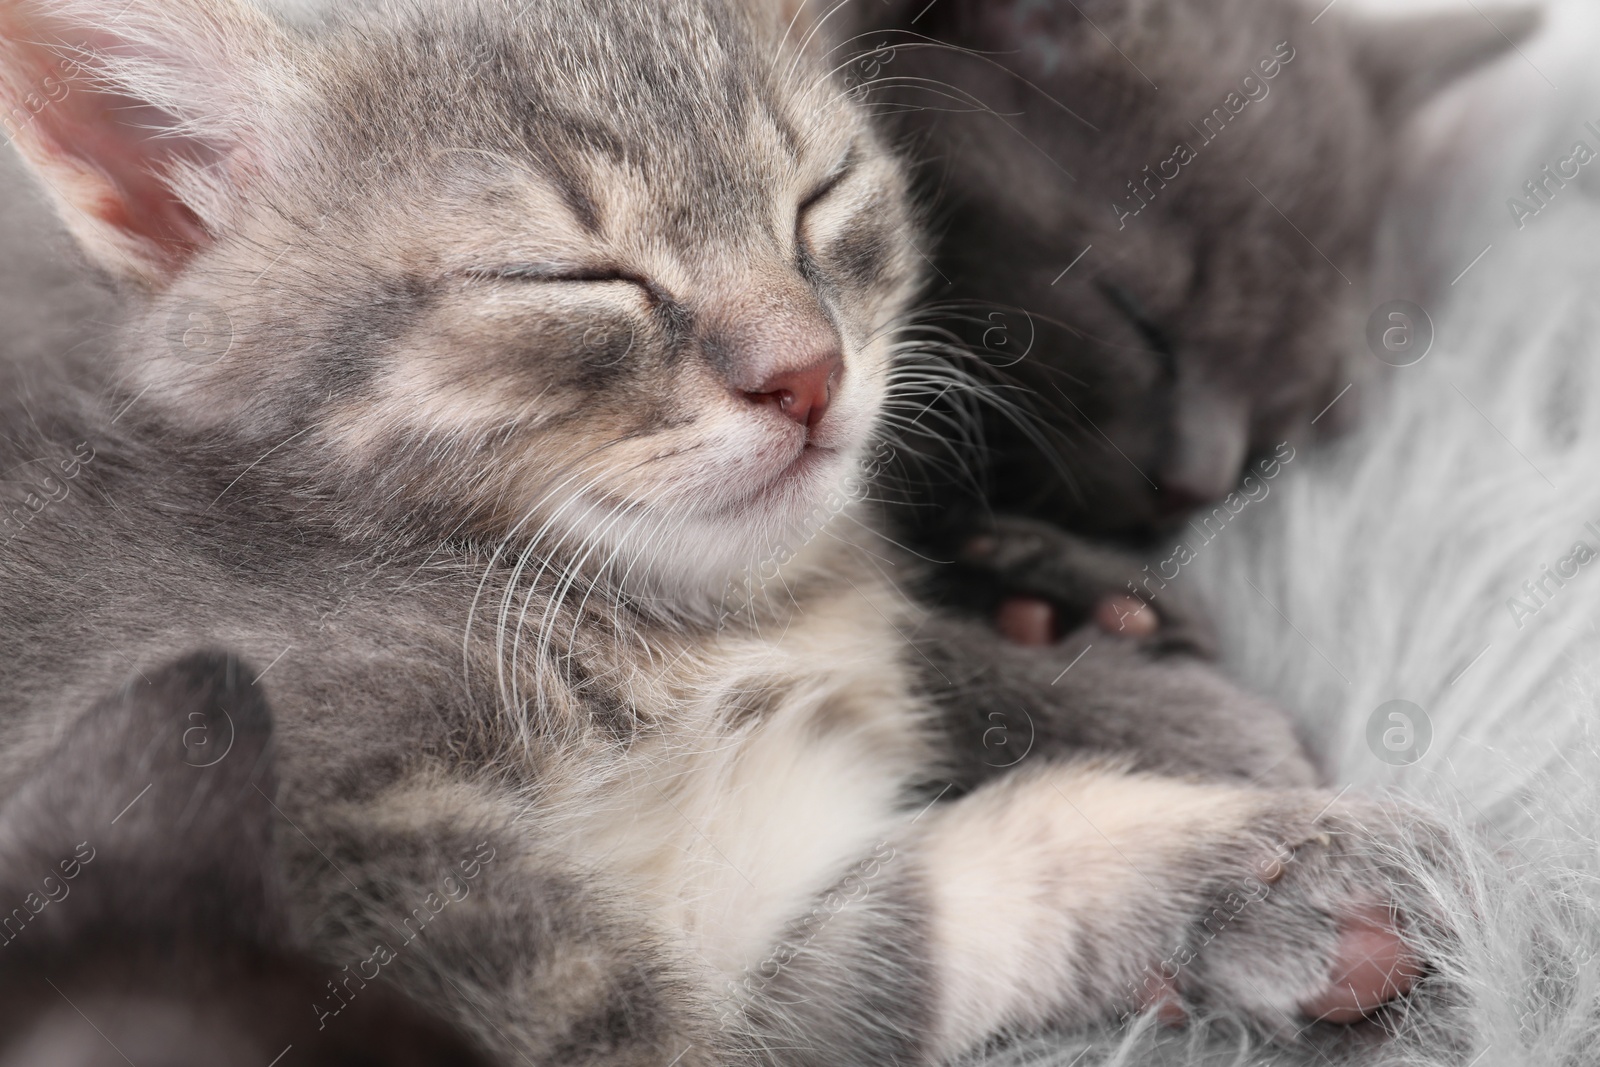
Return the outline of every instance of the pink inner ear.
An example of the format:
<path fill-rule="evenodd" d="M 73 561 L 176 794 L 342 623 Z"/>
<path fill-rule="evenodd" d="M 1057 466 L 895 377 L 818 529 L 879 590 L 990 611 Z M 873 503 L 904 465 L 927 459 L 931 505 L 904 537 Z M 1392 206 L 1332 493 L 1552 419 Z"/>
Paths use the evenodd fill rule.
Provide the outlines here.
<path fill-rule="evenodd" d="M 168 270 L 179 267 L 211 239 L 199 216 L 175 196 L 165 176 L 172 164 L 185 160 L 200 163 L 214 163 L 220 155 L 194 139 L 170 133 L 178 124 L 173 116 L 155 107 L 95 85 L 93 72 L 79 69 L 68 81 L 66 97 L 45 107 L 36 118 L 43 149 L 71 159 L 69 165 L 95 173 L 106 181 L 106 194 L 78 207 L 150 249 Z"/>
<path fill-rule="evenodd" d="M 186 161 L 207 166 L 221 159 L 223 154 L 208 143 L 179 131 L 179 120 L 169 112 L 104 85 L 93 58 L 78 61 L 77 56 L 113 55 L 127 48 L 113 38 L 85 40 L 81 30 L 70 37 L 81 49 L 54 48 L 40 39 L 63 42 L 48 26 L 6 20 L 4 0 L 0 0 L 0 34 L 10 38 L 0 49 L 0 66 L 11 65 L 11 70 L 0 70 L 0 84 L 21 93 L 23 106 L 11 111 L 22 127 L 17 130 L 19 144 L 68 205 L 108 232 L 106 236 L 164 275 L 175 271 L 212 239 L 200 217 L 176 196 L 169 179 L 174 165 Z"/>

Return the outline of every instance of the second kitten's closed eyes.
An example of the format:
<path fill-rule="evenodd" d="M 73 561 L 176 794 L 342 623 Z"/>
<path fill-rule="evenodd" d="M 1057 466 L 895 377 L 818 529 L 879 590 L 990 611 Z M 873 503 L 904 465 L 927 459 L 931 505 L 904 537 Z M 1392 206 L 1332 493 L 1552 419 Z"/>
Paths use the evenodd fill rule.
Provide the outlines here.
<path fill-rule="evenodd" d="M 1116 2 L 949 1 L 905 5 L 860 39 L 868 47 L 884 42 L 865 71 L 906 134 L 943 223 L 934 298 L 951 311 L 946 322 L 1007 375 L 1036 393 L 1046 440 L 1031 439 L 1005 417 L 989 418 L 991 504 L 1093 534 L 1144 532 L 1228 493 L 1250 459 L 1334 426 L 1355 412 L 1354 394 L 1314 421 L 1372 362 L 1360 341 L 1372 298 L 1365 288 L 1376 219 L 1404 119 L 1437 88 L 1509 48 L 1534 25 L 1529 12 L 1496 11 L 1379 23 L 1279 0 L 1139 0 Z"/>

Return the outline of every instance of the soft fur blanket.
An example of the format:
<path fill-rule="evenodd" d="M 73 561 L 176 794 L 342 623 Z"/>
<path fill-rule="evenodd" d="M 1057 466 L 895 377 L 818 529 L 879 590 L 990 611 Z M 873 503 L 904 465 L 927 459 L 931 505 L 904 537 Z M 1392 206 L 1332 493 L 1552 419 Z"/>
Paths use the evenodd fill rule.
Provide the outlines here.
<path fill-rule="evenodd" d="M 1003 1064 L 1333 1064 L 1501 1067 L 1600 1064 L 1600 542 L 1600 158 L 1539 205 L 1523 185 L 1573 155 L 1578 140 L 1600 151 L 1600 7 L 1583 0 L 1553 9 L 1540 37 L 1436 106 L 1419 126 L 1386 231 L 1388 265 L 1370 306 L 1407 298 L 1428 309 L 1436 340 L 1421 362 L 1400 369 L 1372 359 L 1372 376 L 1339 402 L 1362 404 L 1360 429 L 1332 447 L 1304 451 L 1267 500 L 1242 512 L 1178 578 L 1204 590 L 1221 621 L 1230 672 L 1291 710 L 1337 786 L 1403 793 L 1431 807 L 1460 831 L 1459 852 L 1428 872 L 1419 863 L 1408 894 L 1448 936 L 1427 947 L 1433 971 L 1387 1041 L 1326 1044 L 1299 1052 L 1251 1046 L 1225 1019 L 1174 1033 L 1143 1021 L 1113 1036 L 1056 1040 L 1002 1054 Z M 1507 201 L 1515 197 L 1539 213 L 1518 221 Z"/>

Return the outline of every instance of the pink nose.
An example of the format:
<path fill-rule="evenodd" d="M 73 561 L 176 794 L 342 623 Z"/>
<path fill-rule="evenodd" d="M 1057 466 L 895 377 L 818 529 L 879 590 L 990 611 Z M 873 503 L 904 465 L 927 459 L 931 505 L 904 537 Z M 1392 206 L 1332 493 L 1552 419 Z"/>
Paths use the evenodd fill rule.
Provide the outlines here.
<path fill-rule="evenodd" d="M 830 356 L 803 368 L 777 373 L 753 390 L 745 390 L 744 395 L 754 403 L 775 406 L 781 413 L 802 426 L 813 427 L 821 420 L 829 405 L 833 389 L 842 375 L 843 363 L 839 356 Z"/>

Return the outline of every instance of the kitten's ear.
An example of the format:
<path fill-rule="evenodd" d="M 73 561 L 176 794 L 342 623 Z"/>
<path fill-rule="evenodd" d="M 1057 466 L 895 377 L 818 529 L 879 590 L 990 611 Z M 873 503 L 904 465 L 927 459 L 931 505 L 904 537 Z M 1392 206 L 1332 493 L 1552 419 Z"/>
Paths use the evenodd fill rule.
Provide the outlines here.
<path fill-rule="evenodd" d="M 253 103 L 279 32 L 266 17 L 243 0 L 0 0 L 0 122 L 57 204 L 65 222 L 91 258 L 115 274 L 157 286 L 171 277 L 210 242 L 230 210 L 229 190 L 245 166 Z"/>
<path fill-rule="evenodd" d="M 1380 113 L 1391 120 L 1400 121 L 1446 86 L 1515 47 L 1540 25 L 1542 16 L 1537 9 L 1524 7 L 1485 7 L 1473 12 L 1365 20 L 1354 25 L 1357 65 L 1371 84 Z"/>

